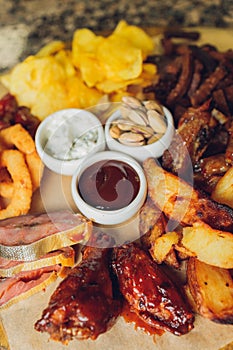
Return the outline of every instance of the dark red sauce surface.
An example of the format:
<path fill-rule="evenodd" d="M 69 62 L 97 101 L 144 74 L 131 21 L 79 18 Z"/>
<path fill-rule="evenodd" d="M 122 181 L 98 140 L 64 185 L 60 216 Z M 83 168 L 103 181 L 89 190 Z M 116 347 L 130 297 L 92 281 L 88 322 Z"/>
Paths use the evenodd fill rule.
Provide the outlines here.
<path fill-rule="evenodd" d="M 78 191 L 83 200 L 90 205 L 98 209 L 105 210 L 115 210 L 123 208 L 132 202 L 139 192 L 140 182 L 139 176 L 133 168 L 124 162 L 116 160 L 105 160 L 94 163 L 90 166 L 82 173 L 78 182 Z"/>
<path fill-rule="evenodd" d="M 146 333 L 150 335 L 156 335 L 160 336 L 165 332 L 161 329 L 159 329 L 151 326 L 147 323 L 142 320 L 135 312 L 131 310 L 129 304 L 126 302 L 125 302 L 122 310 L 121 315 L 125 320 L 128 323 L 133 323 L 135 328 L 136 329 L 140 329 L 144 331 Z"/>

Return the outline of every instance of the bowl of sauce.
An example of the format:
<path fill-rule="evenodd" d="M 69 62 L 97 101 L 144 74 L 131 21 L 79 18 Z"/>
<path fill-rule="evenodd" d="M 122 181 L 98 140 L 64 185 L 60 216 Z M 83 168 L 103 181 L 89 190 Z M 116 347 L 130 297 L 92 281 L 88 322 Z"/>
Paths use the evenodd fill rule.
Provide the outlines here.
<path fill-rule="evenodd" d="M 51 170 L 57 173 L 72 176 L 79 163 L 86 157 L 99 151 L 103 151 L 105 148 L 105 138 L 102 124 L 96 116 L 90 112 L 85 110 L 74 108 L 70 108 L 55 112 L 41 122 L 37 130 L 35 137 L 35 142 L 38 153 L 46 166 Z"/>
<path fill-rule="evenodd" d="M 71 187 L 72 196 L 77 207 L 86 217 L 99 224 L 108 225 L 114 225 L 122 223 L 130 219 L 139 211 L 145 200 L 147 192 L 147 185 L 145 175 L 139 163 L 129 156 L 120 152 L 110 151 L 103 151 L 95 154 L 85 159 L 77 168 L 72 178 Z"/>

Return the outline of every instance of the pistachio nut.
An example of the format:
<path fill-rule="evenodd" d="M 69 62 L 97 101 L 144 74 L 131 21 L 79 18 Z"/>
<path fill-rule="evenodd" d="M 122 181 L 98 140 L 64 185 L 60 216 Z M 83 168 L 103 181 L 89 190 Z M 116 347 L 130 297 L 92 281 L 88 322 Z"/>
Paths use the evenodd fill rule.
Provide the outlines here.
<path fill-rule="evenodd" d="M 156 133 L 165 133 L 166 131 L 167 126 L 163 116 L 156 111 L 154 110 L 148 110 L 147 114 L 148 116 L 149 124 L 153 129 Z"/>
<path fill-rule="evenodd" d="M 132 132 L 126 132 L 121 134 L 118 140 L 119 142 L 125 145 L 132 146 L 140 146 L 145 144 L 145 140 L 143 136 L 144 135 L 134 133 Z"/>
<path fill-rule="evenodd" d="M 167 127 L 166 121 L 162 106 L 156 101 L 150 100 L 142 102 L 138 99 L 130 96 L 126 96 L 122 98 L 123 103 L 120 108 L 122 118 L 119 118 L 113 121 L 110 128 L 110 135 L 124 145 L 137 146 L 143 145 L 150 144 L 159 140 L 163 136 L 166 131 Z"/>

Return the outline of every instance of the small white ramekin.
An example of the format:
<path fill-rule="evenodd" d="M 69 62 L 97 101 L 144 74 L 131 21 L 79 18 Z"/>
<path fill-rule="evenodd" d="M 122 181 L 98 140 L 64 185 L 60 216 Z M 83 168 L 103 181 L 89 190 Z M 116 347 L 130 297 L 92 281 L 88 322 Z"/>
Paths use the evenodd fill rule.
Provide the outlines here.
<path fill-rule="evenodd" d="M 112 122 L 116 119 L 121 118 L 121 114 L 120 110 L 115 111 L 107 120 L 105 126 L 105 136 L 107 147 L 111 150 L 125 153 L 131 156 L 137 160 L 137 161 L 142 162 L 146 159 L 150 157 L 158 158 L 162 156 L 164 152 L 169 146 L 173 137 L 175 128 L 174 127 L 174 123 L 172 115 L 166 107 L 162 107 L 166 118 L 167 124 L 167 128 L 165 134 L 157 141 L 153 143 L 148 145 L 138 146 L 129 146 L 122 144 L 111 136 L 109 131 Z"/>
<path fill-rule="evenodd" d="M 36 148 L 39 155 L 44 164 L 51 170 L 56 173 L 64 175 L 72 176 L 74 172 L 78 165 L 82 162 L 84 158 L 93 154 L 99 151 L 103 151 L 105 148 L 105 140 L 104 131 L 101 123 L 95 115 L 88 111 L 74 108 L 71 108 L 58 111 L 49 116 L 41 122 L 36 132 L 35 139 Z M 51 134 L 51 123 L 56 124 L 57 119 L 57 124 L 54 130 L 57 128 L 61 128 L 64 126 L 63 121 L 69 123 L 73 117 L 75 119 L 75 123 L 80 127 L 80 131 L 82 134 L 94 128 L 97 128 L 98 135 L 96 144 L 90 151 L 87 155 L 76 159 L 67 160 L 59 159 L 54 157 L 45 150 L 46 145 L 50 136 L 50 141 L 52 140 L 53 134 Z"/>
<path fill-rule="evenodd" d="M 94 222 L 104 225 L 114 225 L 122 223 L 128 220 L 134 216 L 139 210 L 143 204 L 145 200 L 147 193 L 147 184 L 145 176 L 143 170 L 141 166 L 136 160 L 129 156 L 123 153 L 112 151 L 102 151 L 104 152 L 99 152 L 85 159 L 77 168 L 75 172 L 72 177 L 71 186 L 71 191 L 73 199 L 77 207 L 81 213 Z M 127 163 L 130 166 L 136 171 L 140 180 L 139 192 L 133 201 L 128 205 L 122 208 L 115 210 L 104 210 L 98 209 L 86 203 L 81 197 L 78 191 L 78 182 L 81 175 L 86 168 L 95 163 L 103 160 L 116 160 Z"/>

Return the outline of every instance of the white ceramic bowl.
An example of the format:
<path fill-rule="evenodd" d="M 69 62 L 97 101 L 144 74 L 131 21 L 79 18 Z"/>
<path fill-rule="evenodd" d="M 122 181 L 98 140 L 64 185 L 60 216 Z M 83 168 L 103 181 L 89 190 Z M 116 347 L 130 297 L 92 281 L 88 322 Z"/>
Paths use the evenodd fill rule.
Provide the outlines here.
<path fill-rule="evenodd" d="M 128 220 L 134 216 L 139 210 L 143 204 L 145 200 L 147 193 L 147 184 L 145 176 L 142 168 L 136 160 L 129 156 L 120 152 L 108 151 L 99 152 L 87 158 L 79 165 L 74 174 L 72 178 L 71 185 L 71 190 L 74 201 L 77 207 L 83 215 L 95 222 L 99 224 L 106 225 L 114 225 L 122 223 Z M 84 201 L 81 196 L 77 188 L 80 177 L 84 171 L 84 170 L 95 163 L 104 160 L 114 160 L 126 163 L 134 169 L 138 175 L 140 182 L 139 190 L 134 200 L 126 206 L 116 210 L 107 210 L 97 209 Z"/>
<path fill-rule="evenodd" d="M 142 162 L 146 159 L 150 157 L 158 158 L 162 156 L 164 152 L 169 146 L 173 137 L 174 131 L 174 123 L 172 115 L 166 107 L 162 107 L 167 121 L 167 128 L 165 134 L 157 141 L 153 143 L 148 145 L 138 146 L 128 146 L 122 144 L 111 136 L 109 131 L 111 124 L 113 120 L 121 118 L 120 110 L 115 111 L 107 120 L 105 126 L 105 137 L 107 145 L 110 150 L 122 152 L 127 154 L 131 156 L 137 160 L 137 161 Z"/>
<path fill-rule="evenodd" d="M 71 176 L 74 172 L 78 165 L 82 162 L 85 157 L 105 149 L 105 140 L 103 127 L 98 118 L 93 114 L 88 111 L 74 108 L 71 108 L 58 111 L 52 114 L 41 122 L 36 132 L 35 139 L 36 149 L 44 164 L 51 170 L 59 174 Z M 65 141 L 64 134 L 68 135 L 68 139 L 72 140 L 72 135 L 76 138 L 83 135 L 90 130 L 96 130 L 97 134 L 97 139 L 93 147 L 89 150 L 87 154 L 81 154 L 81 150 L 79 152 L 78 147 L 76 153 L 80 153 L 80 156 L 76 154 L 75 158 L 68 160 L 66 154 L 68 154 Z M 47 145 L 55 147 L 57 154 L 52 153 L 49 149 Z M 58 156 L 63 153 L 62 157 Z"/>

